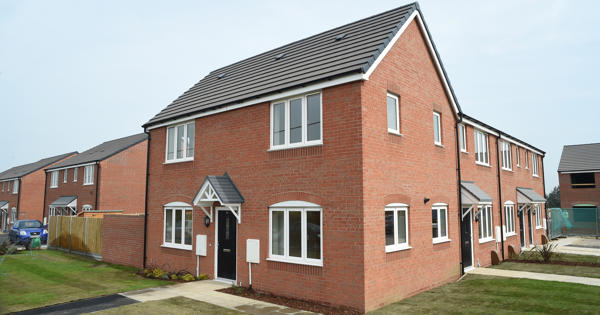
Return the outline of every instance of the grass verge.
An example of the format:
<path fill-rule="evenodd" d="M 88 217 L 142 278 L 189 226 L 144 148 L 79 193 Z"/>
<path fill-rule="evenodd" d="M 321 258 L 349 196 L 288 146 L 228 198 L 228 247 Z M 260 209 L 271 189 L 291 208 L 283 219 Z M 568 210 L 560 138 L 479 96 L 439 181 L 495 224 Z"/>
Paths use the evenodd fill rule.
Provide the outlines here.
<path fill-rule="evenodd" d="M 224 308 L 200 301 L 195 300 L 184 297 L 175 297 L 167 299 L 133 304 L 128 305 L 96 312 L 94 314 L 106 315 L 135 314 L 145 315 L 152 314 L 207 314 L 227 315 L 242 314 L 244 313 Z"/>
<path fill-rule="evenodd" d="M 596 278 L 600 278 L 600 267 L 578 266 L 570 266 L 555 264 L 519 263 L 518 262 L 503 262 L 502 264 L 490 267 L 491 268 L 522 271 L 543 273 L 564 275 Z"/>

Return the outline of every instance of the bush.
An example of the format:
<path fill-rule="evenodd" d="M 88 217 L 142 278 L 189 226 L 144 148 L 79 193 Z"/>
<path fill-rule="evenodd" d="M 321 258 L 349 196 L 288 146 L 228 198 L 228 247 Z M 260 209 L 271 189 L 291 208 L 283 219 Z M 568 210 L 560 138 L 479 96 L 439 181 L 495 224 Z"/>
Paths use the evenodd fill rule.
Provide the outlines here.
<path fill-rule="evenodd" d="M 152 272 L 152 277 L 157 279 L 161 279 L 162 278 L 166 275 L 166 272 L 163 270 L 159 268 L 154 268 Z"/>
<path fill-rule="evenodd" d="M 541 246 L 537 246 L 532 250 L 534 250 L 541 256 L 541 260 L 545 263 L 549 263 L 555 255 L 557 253 L 554 251 L 558 244 L 554 243 L 555 244 L 547 243 Z"/>
<path fill-rule="evenodd" d="M 207 274 L 201 273 L 203 274 L 200 274 L 197 278 L 197 280 L 208 280 L 209 278 Z"/>
<path fill-rule="evenodd" d="M 170 279 L 173 280 L 177 280 L 178 278 L 177 274 L 171 274 Z"/>
<path fill-rule="evenodd" d="M 188 282 L 190 281 L 194 281 L 195 279 L 196 278 L 192 275 L 188 273 L 181 277 L 181 280 Z"/>

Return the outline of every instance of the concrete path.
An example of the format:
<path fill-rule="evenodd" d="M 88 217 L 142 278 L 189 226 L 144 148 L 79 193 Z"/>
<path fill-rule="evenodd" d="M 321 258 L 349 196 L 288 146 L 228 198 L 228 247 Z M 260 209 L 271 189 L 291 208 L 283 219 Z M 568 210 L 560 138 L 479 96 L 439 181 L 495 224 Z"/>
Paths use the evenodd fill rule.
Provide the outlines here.
<path fill-rule="evenodd" d="M 542 273 L 508 270 L 488 268 L 476 268 L 468 272 L 468 274 L 472 274 L 492 276 L 516 278 L 521 278 L 537 280 L 550 281 L 554 281 L 572 283 L 596 286 L 600 286 L 600 278 L 592 278 L 571 276 L 554 274 Z"/>
<path fill-rule="evenodd" d="M 269 314 L 291 314 L 301 315 L 315 314 L 310 312 L 293 309 L 288 307 L 265 302 L 233 295 L 216 291 L 217 290 L 229 287 L 231 285 L 216 281 L 206 280 L 161 287 L 146 289 L 124 293 L 121 293 L 122 296 L 141 302 L 166 299 L 178 296 L 181 296 L 234 310 L 241 311 L 256 315 Z"/>
<path fill-rule="evenodd" d="M 600 239 L 579 237 L 569 237 L 565 238 L 560 238 L 552 241 L 553 244 L 558 244 L 555 250 L 556 252 L 561 253 L 581 255 L 600 256 Z"/>

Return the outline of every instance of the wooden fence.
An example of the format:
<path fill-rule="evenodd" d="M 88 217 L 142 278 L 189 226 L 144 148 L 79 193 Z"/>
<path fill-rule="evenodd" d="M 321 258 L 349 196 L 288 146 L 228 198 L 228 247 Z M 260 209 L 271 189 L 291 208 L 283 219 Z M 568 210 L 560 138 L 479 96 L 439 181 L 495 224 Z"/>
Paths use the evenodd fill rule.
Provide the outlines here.
<path fill-rule="evenodd" d="M 101 258 L 102 251 L 103 229 L 103 218 L 92 218 L 64 216 L 50 216 L 48 228 L 48 243 L 49 247 L 67 250 L 71 252 L 93 256 L 97 258 Z"/>

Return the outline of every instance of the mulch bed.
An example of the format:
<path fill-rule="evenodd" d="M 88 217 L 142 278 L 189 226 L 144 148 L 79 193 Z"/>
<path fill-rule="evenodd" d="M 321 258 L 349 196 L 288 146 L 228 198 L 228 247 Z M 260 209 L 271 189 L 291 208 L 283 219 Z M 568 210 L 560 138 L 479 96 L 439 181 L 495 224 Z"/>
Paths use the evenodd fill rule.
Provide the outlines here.
<path fill-rule="evenodd" d="M 245 288 L 226 288 L 217 290 L 221 292 L 244 297 L 262 301 L 285 306 L 296 309 L 330 315 L 338 314 L 349 315 L 362 314 L 358 310 L 348 307 L 336 307 L 313 301 L 308 301 L 274 295 L 269 293 L 264 293 L 253 290 L 249 290 Z"/>
<path fill-rule="evenodd" d="M 548 263 L 542 261 L 530 260 L 508 259 L 504 261 L 511 262 L 522 263 L 543 264 L 561 265 L 572 266 L 579 266 L 596 267 L 600 267 L 600 263 L 584 262 L 561 261 L 552 261 Z"/>

